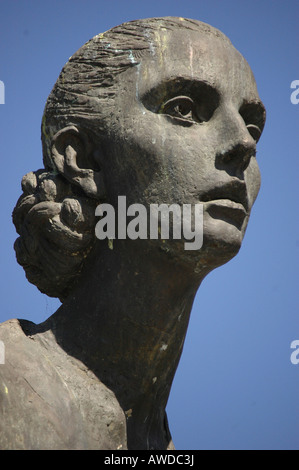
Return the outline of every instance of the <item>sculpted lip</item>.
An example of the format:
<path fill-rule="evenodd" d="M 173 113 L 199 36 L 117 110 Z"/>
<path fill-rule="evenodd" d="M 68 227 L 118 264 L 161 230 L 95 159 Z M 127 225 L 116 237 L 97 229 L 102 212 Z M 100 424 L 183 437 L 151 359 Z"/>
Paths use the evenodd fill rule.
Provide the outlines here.
<path fill-rule="evenodd" d="M 234 201 L 224 198 L 226 199 L 218 199 L 210 201 L 209 201 L 204 204 L 206 209 L 207 209 L 214 206 L 222 207 L 242 212 L 245 216 L 247 213 L 243 205 Z"/>
<path fill-rule="evenodd" d="M 238 180 L 234 180 L 222 186 L 216 187 L 204 194 L 201 198 L 201 202 L 204 202 L 204 208 L 206 212 L 208 212 L 211 217 L 224 220 L 235 225 L 240 229 L 245 218 L 248 213 L 248 205 L 247 192 L 245 183 Z"/>
<path fill-rule="evenodd" d="M 205 203 L 209 203 L 213 201 L 214 203 L 218 202 L 218 204 L 223 206 L 227 205 L 233 209 L 240 209 L 241 205 L 245 214 L 248 212 L 248 203 L 247 190 L 245 182 L 238 179 L 233 179 L 227 183 L 217 186 L 206 192 L 200 197 L 200 201 Z"/>
<path fill-rule="evenodd" d="M 213 218 L 223 220 L 227 222 L 236 226 L 240 230 L 247 213 L 244 207 L 241 203 L 237 203 L 228 199 L 218 199 L 220 200 L 215 200 L 204 203 L 204 208 L 207 213 Z"/>

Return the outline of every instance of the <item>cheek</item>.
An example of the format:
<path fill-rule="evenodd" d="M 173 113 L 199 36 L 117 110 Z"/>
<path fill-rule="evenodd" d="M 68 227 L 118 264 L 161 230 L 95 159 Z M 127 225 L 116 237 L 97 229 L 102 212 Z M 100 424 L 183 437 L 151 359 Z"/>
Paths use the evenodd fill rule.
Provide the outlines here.
<path fill-rule="evenodd" d="M 114 123 L 117 131 L 109 143 L 109 152 L 115 162 L 113 179 L 120 194 L 130 196 L 132 203 L 142 202 L 159 203 L 190 203 L 197 202 L 199 191 L 206 179 L 206 175 L 210 173 L 210 164 L 207 160 L 206 154 L 213 153 L 201 143 L 202 139 L 197 127 L 186 127 L 175 125 L 165 117 L 136 107 L 132 109 L 130 115 Z"/>
<path fill-rule="evenodd" d="M 261 183 L 261 177 L 259 167 L 256 158 L 251 158 L 251 159 L 250 163 L 245 172 L 245 180 L 247 188 L 249 204 L 249 205 L 250 210 L 255 201 L 259 191 Z"/>

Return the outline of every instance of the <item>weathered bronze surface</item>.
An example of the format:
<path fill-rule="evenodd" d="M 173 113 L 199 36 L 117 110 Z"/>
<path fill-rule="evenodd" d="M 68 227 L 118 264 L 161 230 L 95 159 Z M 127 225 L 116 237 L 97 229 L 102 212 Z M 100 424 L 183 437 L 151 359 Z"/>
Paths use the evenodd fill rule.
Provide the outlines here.
<path fill-rule="evenodd" d="M 24 267 L 28 280 L 49 296 L 59 297 L 63 304 L 54 315 L 39 326 L 24 320 L 9 320 L 0 326 L 0 338 L 5 344 L 6 363 L 0 366 L 0 449 L 173 449 L 165 411 L 172 382 L 181 354 L 193 300 L 202 279 L 212 270 L 230 260 L 239 252 L 252 206 L 259 191 L 260 175 L 255 155 L 256 145 L 264 126 L 265 112 L 257 91 L 255 80 L 247 62 L 220 31 L 199 21 L 169 17 L 134 21 L 121 25 L 95 37 L 73 55 L 63 69 L 47 101 L 42 122 L 43 169 L 26 175 L 22 181 L 23 193 L 14 210 L 13 221 L 20 236 L 15 245 L 18 262 Z M 114 239 L 113 243 L 95 238 L 95 207 L 103 201 L 116 207 L 118 195 L 126 195 L 127 204 L 191 204 L 204 203 L 203 247 L 198 251 L 184 250 L 184 240 Z"/>

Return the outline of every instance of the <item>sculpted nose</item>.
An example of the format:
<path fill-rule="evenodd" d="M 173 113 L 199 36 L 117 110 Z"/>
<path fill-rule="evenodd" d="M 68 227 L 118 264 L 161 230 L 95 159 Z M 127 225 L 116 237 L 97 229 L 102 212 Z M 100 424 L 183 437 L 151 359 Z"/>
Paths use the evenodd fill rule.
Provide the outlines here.
<path fill-rule="evenodd" d="M 254 157 L 256 153 L 256 147 L 254 143 L 253 144 L 246 141 L 242 141 L 236 143 L 236 144 L 222 152 L 220 154 L 218 157 L 221 161 L 224 166 L 233 170 L 245 171 L 250 161 L 251 157 Z"/>
<path fill-rule="evenodd" d="M 220 128 L 220 140 L 223 144 L 222 148 L 216 153 L 216 167 L 220 169 L 225 169 L 229 174 L 236 175 L 236 173 L 243 172 L 247 167 L 250 161 L 250 159 L 256 155 L 256 142 L 250 134 L 242 117 L 236 110 L 229 110 L 222 118 Z"/>

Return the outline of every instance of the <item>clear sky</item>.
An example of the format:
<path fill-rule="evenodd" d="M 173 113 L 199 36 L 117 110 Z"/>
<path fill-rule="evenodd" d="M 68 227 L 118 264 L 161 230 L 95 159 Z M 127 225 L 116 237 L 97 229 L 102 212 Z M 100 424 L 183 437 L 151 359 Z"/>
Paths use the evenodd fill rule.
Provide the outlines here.
<path fill-rule="evenodd" d="M 257 155 L 262 175 L 262 187 L 252 212 L 251 218 L 240 253 L 229 263 L 211 273 L 203 282 L 195 300 L 183 353 L 173 385 L 167 409 L 171 432 L 177 449 L 299 449 L 299 365 L 291 362 L 291 342 L 299 339 L 298 300 L 298 144 L 299 104 L 291 104 L 291 82 L 299 79 L 298 54 L 298 30 L 299 0 L 154 0 L 148 1 L 122 0 L 53 0 L 49 1 L 1 0 L 0 8 L 0 79 L 5 85 L 5 104 L 0 104 L 1 206 L 0 256 L 1 264 L 1 293 L 0 322 L 12 318 L 25 318 L 38 323 L 44 320 L 58 308 L 59 302 L 42 294 L 26 280 L 23 270 L 16 262 L 13 247 L 16 233 L 11 221 L 12 210 L 21 193 L 20 182 L 23 175 L 30 171 L 42 168 L 40 125 L 44 104 L 64 64 L 77 49 L 93 36 L 125 21 L 156 16 L 179 16 L 201 20 L 218 28 L 227 35 L 249 63 L 256 78 L 259 92 L 267 110 L 266 128 L 258 145 Z"/>

